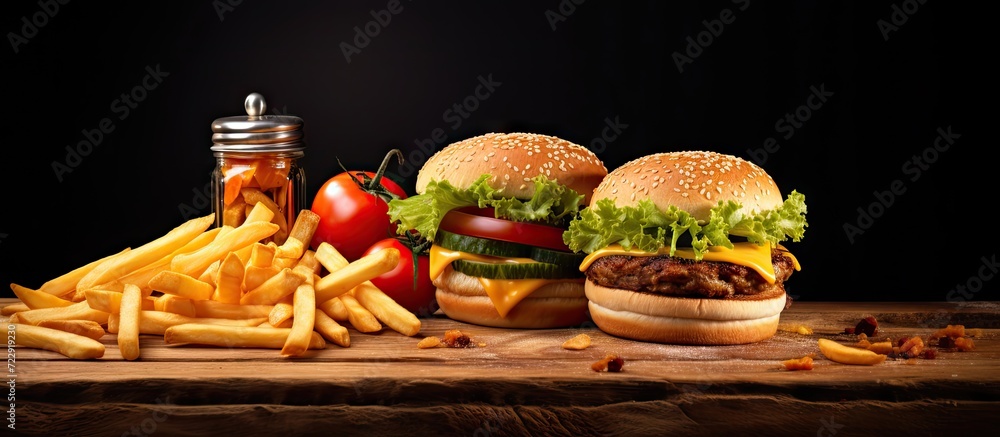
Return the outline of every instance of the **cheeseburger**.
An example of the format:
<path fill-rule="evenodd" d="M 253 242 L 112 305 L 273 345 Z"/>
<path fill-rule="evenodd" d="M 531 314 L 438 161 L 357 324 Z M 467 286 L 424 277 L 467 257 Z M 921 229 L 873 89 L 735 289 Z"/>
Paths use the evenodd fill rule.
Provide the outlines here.
<path fill-rule="evenodd" d="M 707 345 L 752 343 L 770 338 L 776 331 L 780 313 L 786 306 L 785 280 L 800 266 L 794 256 L 780 243 L 789 239 L 798 241 L 804 236 L 806 207 L 803 195 L 793 190 L 784 201 L 776 184 L 763 169 L 738 157 L 710 152 L 677 152 L 649 155 L 627 163 L 611 172 L 596 189 L 589 205 L 570 225 L 563 238 L 571 249 L 589 254 L 579 266 L 587 278 L 585 286 L 591 318 L 600 329 L 615 336 L 652 342 Z"/>
<path fill-rule="evenodd" d="M 571 251 L 563 241 L 563 233 L 607 173 L 603 163 L 586 148 L 552 136 L 523 133 L 502 134 L 492 133 L 454 143 L 435 153 L 418 172 L 415 189 L 418 195 L 389 201 L 389 214 L 403 232 L 412 229 L 433 242 L 430 251 L 430 275 L 436 287 L 437 304 L 446 315 L 459 321 L 495 327 L 546 328 L 579 324 L 587 320 L 587 301 L 584 291 L 584 276 L 578 267 L 585 256 Z"/>

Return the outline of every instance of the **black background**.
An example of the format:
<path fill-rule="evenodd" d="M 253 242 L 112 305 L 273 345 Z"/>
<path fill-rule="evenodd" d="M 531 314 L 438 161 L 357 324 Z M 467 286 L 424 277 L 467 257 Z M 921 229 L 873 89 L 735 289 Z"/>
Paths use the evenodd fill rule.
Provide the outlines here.
<path fill-rule="evenodd" d="M 443 129 L 449 142 L 492 131 L 530 131 L 555 135 L 593 148 L 610 170 L 637 156 L 662 151 L 708 149 L 754 159 L 750 151 L 773 137 L 781 147 L 758 160 L 786 194 L 794 188 L 807 196 L 809 227 L 803 242 L 788 244 L 804 266 L 786 286 L 800 300 L 993 300 L 1000 282 L 983 262 L 996 255 L 994 150 L 985 116 L 994 114 L 994 78 L 986 79 L 994 54 L 988 13 L 977 5 L 938 1 L 810 2 L 606 2 L 592 1 L 448 2 L 402 1 L 402 9 L 347 61 L 341 43 L 350 43 L 388 2 L 273 2 L 246 0 L 233 7 L 221 2 L 68 2 L 49 18 L 37 1 L 6 3 L 0 28 L 7 36 L 3 52 L 3 204 L 0 214 L 0 282 L 34 286 L 94 259 L 153 240 L 192 216 L 185 210 L 211 211 L 203 196 L 213 164 L 210 124 L 215 118 L 243 113 L 243 98 L 252 91 L 263 93 L 271 109 L 303 117 L 308 147 L 304 160 L 310 200 L 324 180 L 338 172 L 336 157 L 353 169 L 374 170 L 388 149 L 401 148 L 409 157 L 434 129 Z M 107 116 L 115 126 L 71 172 L 58 177 L 52 167 Z M 111 105 L 157 68 L 167 74 L 123 120 Z M 501 83 L 460 125 L 444 113 L 474 93 L 479 77 Z M 707 26 L 728 8 L 735 18 L 679 71 L 674 55 L 690 50 L 687 38 L 708 42 Z M 907 161 L 933 147 L 939 127 L 961 135 L 946 151 L 929 153 L 932 162 L 917 174 Z M 844 224 L 857 224 L 860 207 L 876 214 L 865 232 L 849 238 Z M 896 179 L 906 189 L 886 207 L 871 205 Z M 410 190 L 423 155 L 393 173 Z M 805 111 L 812 86 L 833 93 L 819 109 Z M 807 118 L 793 133 L 775 123 L 796 110 Z M 610 119 L 624 128 L 605 148 L 598 141 Z M 884 35 L 878 21 L 893 23 L 893 13 L 899 28 Z M 893 6 L 912 11 L 905 22 Z M 14 35 L 32 35 L 13 48 Z M 955 290 L 961 283 L 973 287 L 963 295 Z M 23 23 L 34 19 L 39 25 L 34 32 Z"/>

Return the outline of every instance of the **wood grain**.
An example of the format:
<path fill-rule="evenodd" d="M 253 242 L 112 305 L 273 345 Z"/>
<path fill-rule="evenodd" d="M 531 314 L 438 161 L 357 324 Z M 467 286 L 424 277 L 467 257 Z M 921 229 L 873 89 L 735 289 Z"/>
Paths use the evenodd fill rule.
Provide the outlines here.
<path fill-rule="evenodd" d="M 108 350 L 101 360 L 73 361 L 43 350 L 17 349 L 17 427 L 31 435 L 121 435 L 138 426 L 136 434 L 191 435 L 239 434 L 254 435 L 276 430 L 297 434 L 317 432 L 356 435 L 660 435 L 664 434 L 711 435 L 735 431 L 773 435 L 854 435 L 915 430 L 921 435 L 984 429 L 1000 411 L 1000 303 L 798 303 L 782 314 L 782 323 L 803 323 L 815 329 L 813 336 L 779 332 L 774 338 L 754 345 L 704 347 L 648 344 L 608 336 L 591 326 L 549 330 L 504 330 L 467 325 L 440 317 L 424 319 L 420 337 L 405 337 L 390 331 L 367 335 L 351 330 L 351 348 L 332 346 L 296 359 L 283 358 L 274 350 L 168 346 L 157 336 L 142 336 L 142 358 L 133 362 L 122 361 L 113 334 L 101 338 Z M 869 313 L 877 316 L 884 336 L 927 335 L 949 323 L 984 328 L 973 352 L 942 352 L 936 360 L 890 361 L 877 366 L 847 366 L 824 360 L 815 343 L 821 337 L 849 341 L 841 332 Z M 486 344 L 472 349 L 416 349 L 419 338 L 457 328 Z M 588 365 L 610 351 L 626 359 L 623 373 L 596 373 Z M 817 353 L 815 370 L 791 372 L 780 369 L 780 360 Z M 560 344 L 581 332 L 592 336 L 593 346 L 583 351 L 565 351 Z"/>

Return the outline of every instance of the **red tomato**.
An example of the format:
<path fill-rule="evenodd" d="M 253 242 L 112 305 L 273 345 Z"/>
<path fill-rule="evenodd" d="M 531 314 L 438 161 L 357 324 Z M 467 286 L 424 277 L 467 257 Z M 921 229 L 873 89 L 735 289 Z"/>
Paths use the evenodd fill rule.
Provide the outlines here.
<path fill-rule="evenodd" d="M 314 250 L 323 242 L 331 243 L 349 262 L 358 259 L 373 244 L 396 233 L 396 224 L 389 221 L 387 201 L 377 195 L 365 190 L 354 181 L 362 182 L 362 178 L 355 172 L 345 172 L 337 175 L 327 181 L 319 190 L 310 209 L 320 217 L 320 222 L 315 232 L 311 245 Z M 407 198 L 405 192 L 398 184 L 387 178 L 381 178 L 380 183 L 384 189 L 402 198 Z M 365 172 L 371 178 L 375 177 L 375 173 Z"/>
<path fill-rule="evenodd" d="M 371 280 L 371 282 L 405 308 L 418 316 L 426 316 L 434 313 L 438 309 L 435 296 L 436 288 L 429 277 L 429 256 L 425 254 L 417 254 L 416 281 L 416 287 L 414 283 L 414 258 L 412 250 L 400 241 L 394 238 L 388 238 L 377 242 L 363 254 L 368 255 L 387 248 L 395 248 L 400 251 L 400 259 L 396 268 Z"/>
<path fill-rule="evenodd" d="M 495 218 L 492 209 L 463 208 L 450 211 L 443 218 L 439 228 L 449 232 L 465 235 L 536 246 L 561 251 L 571 251 L 563 242 L 562 235 L 565 229 L 531 223 L 524 223 Z"/>

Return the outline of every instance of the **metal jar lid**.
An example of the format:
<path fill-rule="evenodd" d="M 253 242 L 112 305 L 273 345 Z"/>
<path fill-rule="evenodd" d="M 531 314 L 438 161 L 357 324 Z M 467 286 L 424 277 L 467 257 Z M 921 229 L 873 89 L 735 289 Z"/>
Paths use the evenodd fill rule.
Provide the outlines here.
<path fill-rule="evenodd" d="M 299 117 L 286 115 L 271 115 L 265 114 L 267 107 L 263 95 L 256 93 L 251 93 L 246 97 L 244 105 L 248 116 L 233 116 L 216 119 L 212 125 L 213 134 L 211 150 L 217 152 L 294 152 L 304 150 L 303 120 Z"/>

